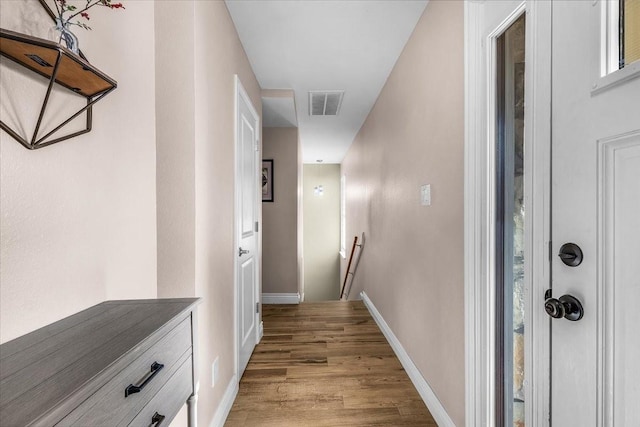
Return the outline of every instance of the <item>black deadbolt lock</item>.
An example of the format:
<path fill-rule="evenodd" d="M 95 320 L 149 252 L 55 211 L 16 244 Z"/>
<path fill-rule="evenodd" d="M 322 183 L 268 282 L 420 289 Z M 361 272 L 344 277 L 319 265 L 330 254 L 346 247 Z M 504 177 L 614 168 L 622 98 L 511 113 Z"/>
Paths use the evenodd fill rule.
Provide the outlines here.
<path fill-rule="evenodd" d="M 579 246 L 573 243 L 565 243 L 560 249 L 558 255 L 564 264 L 571 267 L 575 267 L 581 264 L 583 257 L 583 253 Z"/>

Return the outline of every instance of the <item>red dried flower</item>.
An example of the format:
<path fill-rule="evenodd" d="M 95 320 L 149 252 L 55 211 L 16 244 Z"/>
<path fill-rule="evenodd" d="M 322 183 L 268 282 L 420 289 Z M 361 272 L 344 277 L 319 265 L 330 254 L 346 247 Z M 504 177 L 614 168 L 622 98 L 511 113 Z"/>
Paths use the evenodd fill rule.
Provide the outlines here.
<path fill-rule="evenodd" d="M 75 22 L 71 22 L 71 19 L 79 15 L 89 21 L 90 18 L 87 10 L 95 6 L 100 6 L 107 7 L 111 9 L 126 9 L 122 2 L 116 3 L 112 3 L 112 0 L 87 0 L 84 8 L 80 9 L 72 4 L 68 4 L 68 0 L 56 0 L 55 3 L 60 21 L 69 25 L 77 25 L 86 29 L 91 29 L 87 25 L 79 21 Z M 70 14 L 70 16 L 65 16 L 66 12 Z"/>

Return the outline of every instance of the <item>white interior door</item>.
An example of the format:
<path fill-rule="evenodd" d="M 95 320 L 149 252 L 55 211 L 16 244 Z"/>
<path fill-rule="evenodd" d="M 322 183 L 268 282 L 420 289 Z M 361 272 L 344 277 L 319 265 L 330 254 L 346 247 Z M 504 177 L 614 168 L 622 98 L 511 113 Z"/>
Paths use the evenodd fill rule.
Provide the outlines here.
<path fill-rule="evenodd" d="M 555 298 L 568 294 L 577 298 L 583 306 L 584 315 L 578 322 L 559 318 L 552 320 L 551 423 L 557 426 L 638 426 L 640 422 L 640 334 L 640 312 L 637 305 L 640 300 L 640 94 L 639 61 L 616 71 L 618 51 L 614 47 L 619 28 L 615 14 L 620 1 L 553 1 L 552 35 L 552 291 Z M 567 266 L 557 255 L 564 243 L 574 243 L 581 248 L 583 259 L 578 266 Z M 635 10 L 626 11 L 635 14 L 635 31 L 640 31 L 640 2 L 633 0 L 626 3 L 635 3 Z"/>
<path fill-rule="evenodd" d="M 259 143 L 259 123 L 258 116 L 238 78 L 236 76 L 236 104 L 237 108 L 236 121 L 236 239 L 237 243 L 236 254 L 237 258 L 236 269 L 236 295 L 238 355 L 238 380 L 242 375 L 257 342 L 258 314 L 258 265 L 259 261 L 257 224 L 258 218 L 258 164 L 257 160 Z"/>

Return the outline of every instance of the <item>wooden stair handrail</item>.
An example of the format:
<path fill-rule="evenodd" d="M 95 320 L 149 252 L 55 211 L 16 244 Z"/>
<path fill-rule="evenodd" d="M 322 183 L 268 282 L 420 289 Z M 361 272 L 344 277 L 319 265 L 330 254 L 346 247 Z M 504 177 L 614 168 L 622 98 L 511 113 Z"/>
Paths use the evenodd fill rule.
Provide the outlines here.
<path fill-rule="evenodd" d="M 351 252 L 346 271 L 344 281 L 342 287 L 340 296 L 340 300 L 342 300 L 350 272 L 351 265 L 356 247 L 357 245 L 358 237 L 356 236 L 355 235 L 354 239 Z"/>

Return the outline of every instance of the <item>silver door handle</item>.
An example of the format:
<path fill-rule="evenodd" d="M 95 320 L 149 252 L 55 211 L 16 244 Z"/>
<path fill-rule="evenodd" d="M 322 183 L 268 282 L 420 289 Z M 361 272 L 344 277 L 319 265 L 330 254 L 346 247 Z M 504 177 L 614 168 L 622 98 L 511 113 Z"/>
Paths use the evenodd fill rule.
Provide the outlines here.
<path fill-rule="evenodd" d="M 245 254 L 247 254 L 251 251 L 247 250 L 243 250 L 240 246 L 239 249 L 239 255 L 237 256 L 241 256 L 240 257 Z"/>

